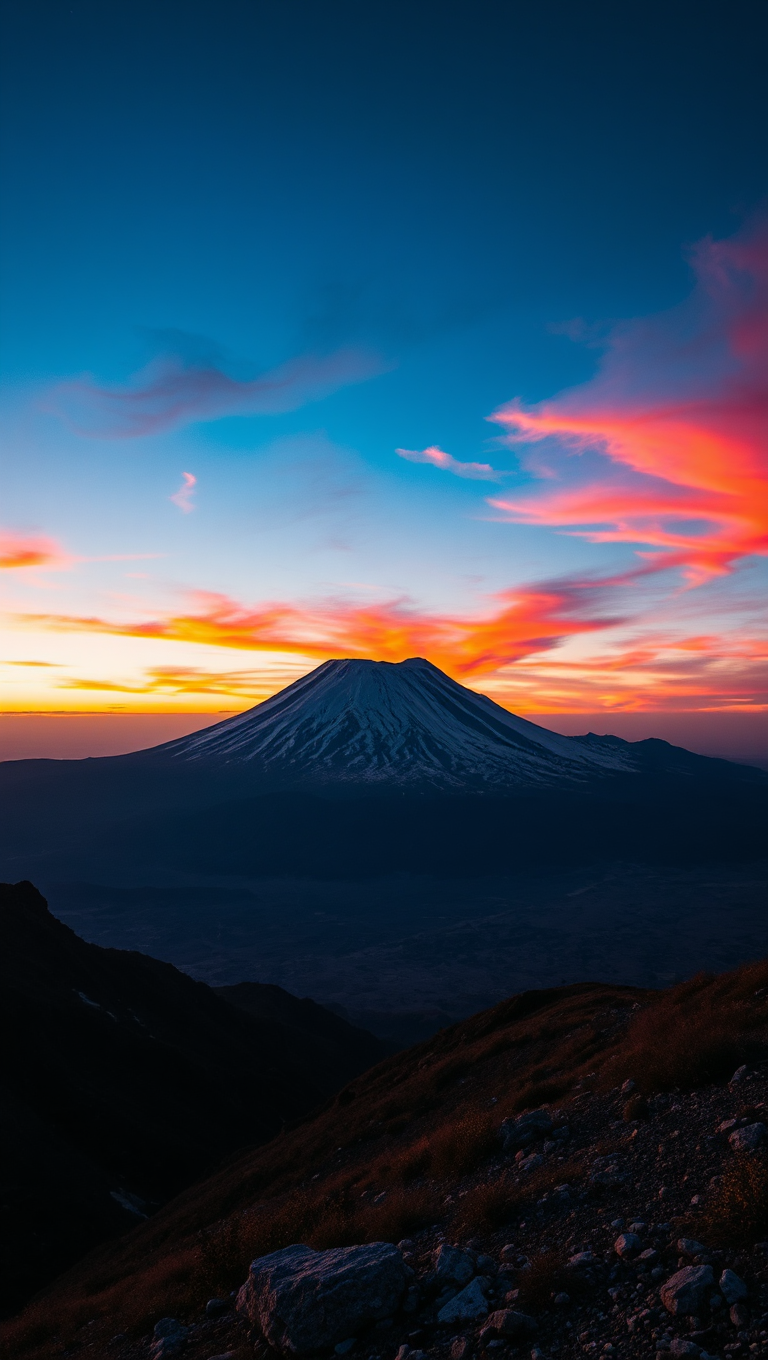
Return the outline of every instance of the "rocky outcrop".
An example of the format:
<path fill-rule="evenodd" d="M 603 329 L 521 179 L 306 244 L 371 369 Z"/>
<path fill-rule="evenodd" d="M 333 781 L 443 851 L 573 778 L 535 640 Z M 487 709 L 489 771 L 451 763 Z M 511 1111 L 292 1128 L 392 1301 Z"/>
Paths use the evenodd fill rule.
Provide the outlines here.
<path fill-rule="evenodd" d="M 397 1247 L 385 1242 L 318 1252 L 298 1244 L 253 1260 L 248 1279 L 238 1295 L 237 1307 L 274 1349 L 286 1355 L 303 1356 L 326 1350 L 353 1337 L 364 1326 L 392 1316 L 400 1306 L 411 1276 Z"/>
<path fill-rule="evenodd" d="M 522 1115 L 518 1118 L 505 1120 L 501 1125 L 499 1132 L 504 1153 L 509 1153 L 528 1146 L 538 1139 L 542 1138 L 552 1131 L 554 1122 L 548 1110 L 538 1109 Z"/>

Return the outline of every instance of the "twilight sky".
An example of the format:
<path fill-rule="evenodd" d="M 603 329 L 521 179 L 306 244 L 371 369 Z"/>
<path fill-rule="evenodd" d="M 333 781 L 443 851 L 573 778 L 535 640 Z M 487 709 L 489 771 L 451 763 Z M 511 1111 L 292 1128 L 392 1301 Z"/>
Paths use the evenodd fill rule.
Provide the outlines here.
<path fill-rule="evenodd" d="M 249 706 L 329 656 L 424 657 L 522 714 L 604 715 L 607 731 L 627 712 L 670 716 L 734 714 L 764 730 L 767 699 L 768 401 L 768 88 L 764 79 L 768 11 L 761 0 L 635 0 L 311 3 L 307 0 L 17 1 L 3 5 L 3 177 L 0 537 L 4 651 L 0 678 L 5 712 L 222 712 Z"/>

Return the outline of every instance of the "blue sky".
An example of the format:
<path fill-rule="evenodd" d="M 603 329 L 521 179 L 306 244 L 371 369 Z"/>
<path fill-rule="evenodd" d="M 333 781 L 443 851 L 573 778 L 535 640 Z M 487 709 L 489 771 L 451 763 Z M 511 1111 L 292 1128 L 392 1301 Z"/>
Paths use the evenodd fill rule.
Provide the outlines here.
<path fill-rule="evenodd" d="M 570 625 L 531 627 L 527 652 L 507 637 L 490 671 L 466 649 L 434 643 L 439 661 L 520 708 L 638 705 L 638 686 L 662 705 L 670 687 L 642 680 L 610 694 L 572 677 L 551 681 L 551 662 L 591 643 L 620 649 L 639 636 L 717 636 L 719 669 L 730 618 L 752 647 L 760 578 L 755 539 L 695 596 L 682 595 L 674 567 L 584 610 L 573 603 L 574 580 L 611 581 L 637 564 L 638 534 L 599 543 L 554 523 L 501 513 L 487 500 L 569 480 L 574 459 L 549 430 L 523 456 L 489 415 L 516 398 L 529 410 L 569 389 L 588 391 L 622 327 L 687 306 L 696 289 L 695 243 L 760 236 L 768 149 L 764 70 L 765 6 L 755 3 L 340 3 L 25 3 L 3 6 L 2 525 L 11 543 L 45 543 L 35 562 L 9 552 L 10 661 L 45 660 L 47 667 L 13 671 L 13 707 L 203 705 L 260 695 L 341 644 L 395 656 L 391 636 L 327 622 L 368 602 L 433 622 L 404 636 L 403 646 L 434 636 L 434 620 L 498 617 L 500 596 L 565 581 Z M 171 636 L 162 619 L 210 615 L 209 596 L 227 597 L 232 638 L 193 630 Z M 445 451 L 459 463 L 491 464 L 496 484 L 397 456 L 396 449 Z M 762 705 L 753 676 L 731 657 L 722 703 Z M 156 383 L 164 384 L 162 428 L 127 427 L 125 398 L 152 415 Z M 247 386 L 287 372 L 291 396 L 281 410 Z M 254 621 L 275 600 L 290 610 L 277 642 Z M 222 396 L 188 399 L 212 372 L 231 386 Z M 183 413 L 168 415 L 169 374 L 184 385 Z M 685 676 L 671 704 L 699 703 Z M 173 501 L 186 471 L 197 480 L 186 502 Z M 590 455 L 613 475 L 599 434 Z M 306 379 L 307 363 L 324 366 L 322 381 Z M 79 619 L 103 619 L 105 631 L 80 626 Z M 549 671 L 536 671 L 541 641 Z M 625 634 L 605 629 L 615 615 Z"/>

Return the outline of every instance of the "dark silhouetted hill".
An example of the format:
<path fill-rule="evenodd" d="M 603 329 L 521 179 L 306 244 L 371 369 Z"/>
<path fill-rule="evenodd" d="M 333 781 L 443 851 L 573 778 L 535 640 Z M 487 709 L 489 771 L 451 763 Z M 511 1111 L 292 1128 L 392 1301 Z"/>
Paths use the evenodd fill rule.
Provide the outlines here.
<path fill-rule="evenodd" d="M 1 1273 L 5 1307 L 16 1305 L 101 1240 L 124 1231 L 240 1148 L 264 1142 L 317 1105 L 387 1051 L 376 1039 L 310 1002 L 301 1002 L 279 989 L 248 984 L 237 1006 L 170 966 L 141 954 L 102 948 L 85 942 L 50 914 L 45 901 L 30 882 L 0 886 L 0 1101 L 3 1105 L 0 1177 L 3 1211 L 3 1259 Z"/>

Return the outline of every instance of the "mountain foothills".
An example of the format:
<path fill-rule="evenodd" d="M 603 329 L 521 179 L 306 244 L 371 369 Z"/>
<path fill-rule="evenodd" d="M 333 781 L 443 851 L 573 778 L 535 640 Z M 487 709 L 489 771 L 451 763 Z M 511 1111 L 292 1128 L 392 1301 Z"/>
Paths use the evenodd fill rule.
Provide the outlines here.
<path fill-rule="evenodd" d="M 360 1074 L 321 1110 L 264 1144 L 232 1159 L 118 1240 L 105 1243 L 56 1281 L 2 1330 L 6 1354 L 28 1360 L 73 1356 L 96 1360 L 191 1360 L 350 1356 L 350 1360 L 500 1360 L 525 1355 L 573 1360 L 585 1353 L 634 1357 L 763 1354 L 768 1328 L 768 961 L 718 976 L 702 975 L 663 993 L 589 983 L 517 995 Z M 105 1008 L 103 1025 L 125 1023 L 115 991 L 91 996 Z M 96 977 L 80 975 L 75 981 L 96 993 Z"/>
<path fill-rule="evenodd" d="M 382 1057 L 387 1050 L 379 1041 L 310 1001 L 301 1001 L 276 988 L 255 984 L 223 989 L 219 995 L 167 964 L 141 954 L 101 948 L 83 941 L 50 914 L 45 901 L 31 884 L 0 885 L 0 975 L 3 1227 L 2 1302 L 7 1312 L 103 1239 L 122 1233 L 238 1149 L 268 1140 Z"/>
<path fill-rule="evenodd" d="M 147 875 L 292 875 L 339 878 L 375 876 L 396 872 L 478 874 L 522 866 L 626 858 L 681 860 L 716 858 L 748 859 L 765 853 L 768 777 L 763 771 L 695 755 L 658 740 L 630 743 L 614 737 L 563 737 L 522 719 L 455 682 L 425 660 L 415 658 L 398 664 L 360 660 L 331 660 L 264 703 L 191 736 L 127 756 L 76 761 L 23 761 L 0 764 L 0 795 L 5 813 L 0 834 L 0 870 L 10 878 L 33 877 L 51 881 L 148 882 Z"/>

